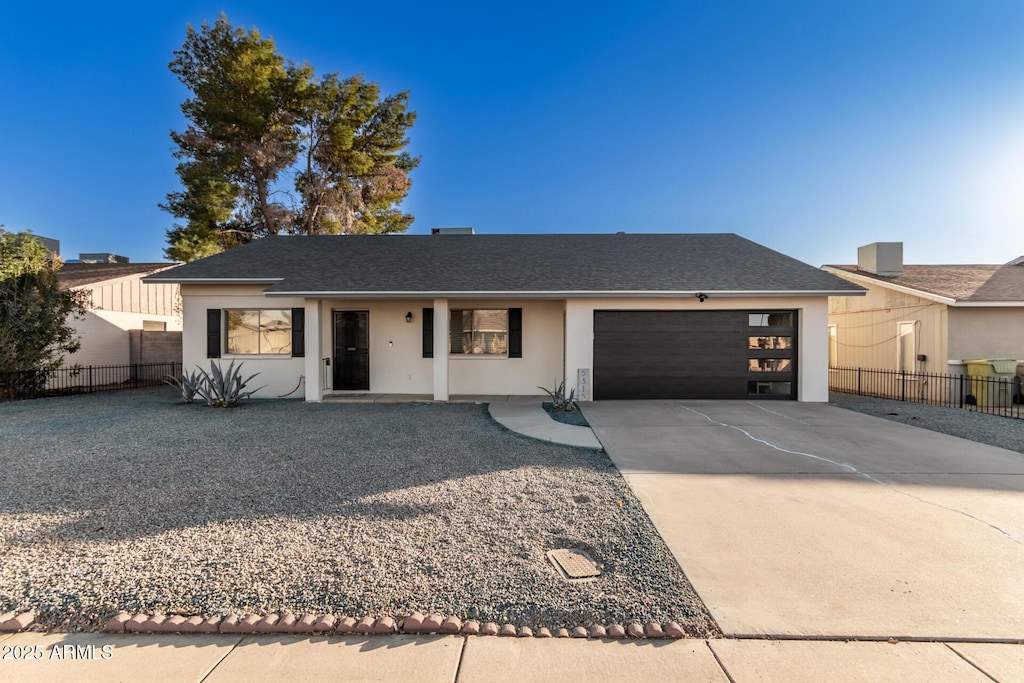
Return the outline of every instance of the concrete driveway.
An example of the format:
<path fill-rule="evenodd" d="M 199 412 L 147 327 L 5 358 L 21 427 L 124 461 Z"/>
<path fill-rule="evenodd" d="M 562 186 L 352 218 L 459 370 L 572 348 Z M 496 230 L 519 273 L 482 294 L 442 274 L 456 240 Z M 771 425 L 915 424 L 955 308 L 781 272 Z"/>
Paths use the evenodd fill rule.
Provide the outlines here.
<path fill-rule="evenodd" d="M 725 634 L 745 635 L 1024 640 L 1024 455 L 828 406 L 786 402 L 610 401 L 584 404 L 583 410 L 599 439 L 624 475 Z"/>

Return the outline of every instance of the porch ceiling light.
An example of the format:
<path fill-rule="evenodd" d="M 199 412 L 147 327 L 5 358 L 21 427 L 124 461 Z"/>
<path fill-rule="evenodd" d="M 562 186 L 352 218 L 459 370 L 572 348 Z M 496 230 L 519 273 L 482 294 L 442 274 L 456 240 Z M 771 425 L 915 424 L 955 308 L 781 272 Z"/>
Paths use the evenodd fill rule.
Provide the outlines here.
<path fill-rule="evenodd" d="M 405 319 L 407 323 L 411 323 L 413 319 L 413 315 L 411 311 L 406 313 L 405 318 Z"/>

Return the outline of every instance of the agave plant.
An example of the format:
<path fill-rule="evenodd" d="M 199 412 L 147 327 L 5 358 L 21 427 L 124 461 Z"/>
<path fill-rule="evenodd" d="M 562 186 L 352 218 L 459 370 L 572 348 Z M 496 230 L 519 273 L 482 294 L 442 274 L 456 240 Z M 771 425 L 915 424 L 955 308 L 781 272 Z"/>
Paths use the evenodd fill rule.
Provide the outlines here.
<path fill-rule="evenodd" d="M 571 390 L 567 397 L 565 393 L 565 380 L 559 383 L 553 391 L 541 386 L 537 386 L 551 397 L 552 410 L 568 412 L 576 410 L 578 406 L 575 397 L 575 389 Z"/>
<path fill-rule="evenodd" d="M 236 369 L 233 359 L 225 371 L 212 360 L 210 360 L 210 373 L 198 367 L 192 374 L 182 373 L 180 380 L 169 376 L 164 382 L 176 388 L 181 395 L 181 400 L 186 403 L 192 403 L 198 395 L 212 408 L 229 408 L 263 388 L 246 391 L 244 390 L 259 372 L 242 379 L 242 362 Z"/>
<path fill-rule="evenodd" d="M 211 368 L 209 374 L 204 370 L 197 368 L 198 372 L 202 374 L 203 379 L 197 386 L 196 393 L 211 407 L 233 407 L 241 400 L 247 398 L 264 387 L 244 391 L 250 381 L 260 373 L 256 373 L 243 380 L 241 372 L 242 362 L 236 367 L 233 360 L 225 371 L 211 359 Z"/>
<path fill-rule="evenodd" d="M 180 379 L 172 375 L 168 375 L 163 381 L 167 384 L 173 386 L 179 393 L 184 404 L 192 404 L 204 380 L 205 374 L 201 369 L 197 368 L 191 374 L 183 371 Z"/>

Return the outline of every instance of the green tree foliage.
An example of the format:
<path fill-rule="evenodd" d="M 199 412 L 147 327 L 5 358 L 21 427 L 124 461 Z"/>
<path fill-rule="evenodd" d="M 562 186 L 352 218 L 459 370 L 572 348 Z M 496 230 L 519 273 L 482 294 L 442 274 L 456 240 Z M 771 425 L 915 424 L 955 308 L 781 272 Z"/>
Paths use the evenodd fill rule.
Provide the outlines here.
<path fill-rule="evenodd" d="M 265 236 L 282 233 L 303 234 L 381 233 L 405 231 L 414 218 L 398 208 L 410 188 L 410 173 L 420 161 L 404 151 L 416 114 L 408 109 L 408 91 L 381 98 L 379 87 L 358 76 L 342 79 L 333 73 L 317 78 L 311 66 L 286 63 L 271 38 L 263 38 L 256 29 L 234 28 L 222 14 L 213 26 L 204 23 L 198 31 L 189 25 L 184 46 L 176 52 L 169 68 L 193 94 L 181 106 L 189 125 L 183 132 L 172 132 L 182 190 L 168 194 L 164 209 L 185 222 L 168 231 L 167 257 L 188 262 Z"/>
<path fill-rule="evenodd" d="M 68 323 L 69 316 L 80 318 L 84 315 L 88 292 L 61 290 L 57 277 L 60 261 L 52 257 L 44 245 L 30 234 L 14 234 L 0 229 L 0 371 L 35 371 L 45 379 L 45 373 L 60 366 L 65 353 L 74 353 L 80 346 L 75 331 Z"/>

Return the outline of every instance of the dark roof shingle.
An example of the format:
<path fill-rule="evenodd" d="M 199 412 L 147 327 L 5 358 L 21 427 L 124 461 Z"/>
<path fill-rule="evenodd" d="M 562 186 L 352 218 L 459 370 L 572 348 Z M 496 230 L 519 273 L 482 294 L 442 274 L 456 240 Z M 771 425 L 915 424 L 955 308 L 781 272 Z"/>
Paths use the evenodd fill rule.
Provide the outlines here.
<path fill-rule="evenodd" d="M 804 292 L 861 293 L 861 287 L 733 234 L 500 234 L 494 235 L 274 236 L 170 270 L 150 280 L 191 281 L 261 281 L 270 283 L 267 293 L 408 293 L 685 292 Z"/>

